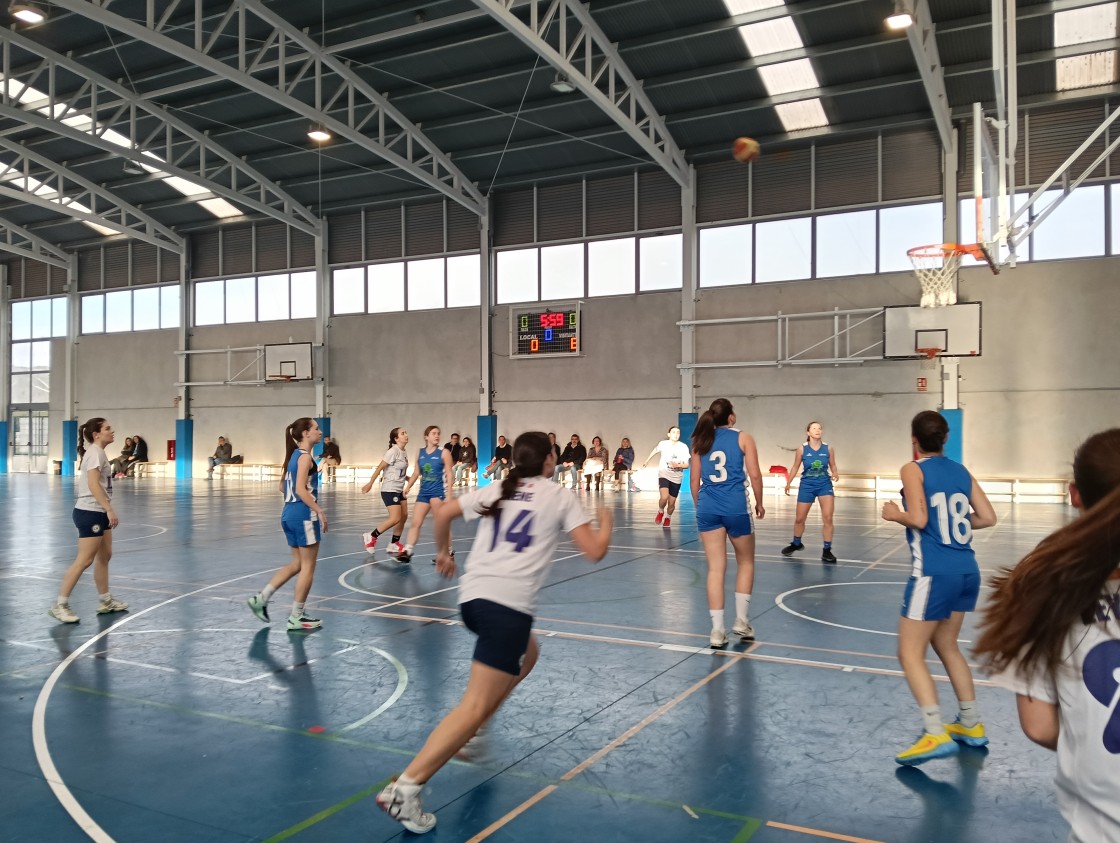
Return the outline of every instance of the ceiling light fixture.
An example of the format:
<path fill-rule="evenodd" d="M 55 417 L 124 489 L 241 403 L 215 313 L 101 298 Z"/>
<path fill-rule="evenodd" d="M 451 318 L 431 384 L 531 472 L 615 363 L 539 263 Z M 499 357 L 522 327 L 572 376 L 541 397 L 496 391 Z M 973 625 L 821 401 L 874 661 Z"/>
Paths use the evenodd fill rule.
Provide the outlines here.
<path fill-rule="evenodd" d="M 313 141 L 317 143 L 324 143 L 333 139 L 333 135 L 321 126 L 315 125 L 310 128 L 307 133 L 308 137 Z"/>
<path fill-rule="evenodd" d="M 35 5 L 23 3 L 12 3 L 9 7 L 9 13 L 15 18 L 27 24 L 32 25 L 42 23 L 46 18 L 46 13 L 39 7 Z"/>
<path fill-rule="evenodd" d="M 896 30 L 900 30 L 908 28 L 913 25 L 914 21 L 912 13 L 907 7 L 908 5 L 905 0 L 895 0 L 894 8 L 894 12 L 886 18 L 886 24 L 889 29 Z"/>
<path fill-rule="evenodd" d="M 550 87 L 555 93 L 568 94 L 574 92 L 576 89 L 575 85 L 571 82 L 567 75 L 561 72 L 557 72 L 555 79 L 550 83 Z"/>

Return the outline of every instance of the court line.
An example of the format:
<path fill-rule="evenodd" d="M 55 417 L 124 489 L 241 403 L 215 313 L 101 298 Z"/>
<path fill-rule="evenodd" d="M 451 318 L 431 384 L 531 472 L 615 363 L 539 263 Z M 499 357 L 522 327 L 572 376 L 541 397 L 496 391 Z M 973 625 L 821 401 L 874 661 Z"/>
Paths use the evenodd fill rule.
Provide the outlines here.
<path fill-rule="evenodd" d="M 62 806 L 79 827 L 92 839 L 98 843 L 115 843 L 114 839 L 104 831 L 82 807 L 62 779 L 54 763 L 47 744 L 45 725 L 46 708 L 52 691 L 66 669 L 80 656 L 97 642 L 119 628 L 157 609 L 207 590 L 265 574 L 274 571 L 274 566 L 264 570 L 244 575 L 211 585 L 174 597 L 132 614 L 113 624 L 85 641 L 58 665 L 44 683 L 37 698 L 33 711 L 32 736 L 36 759 L 45 780 Z"/>
<path fill-rule="evenodd" d="M 897 551 L 907 547 L 907 541 L 901 540 L 898 544 L 891 547 L 892 548 L 868 565 L 859 573 L 854 577 L 857 579 L 864 574 L 876 567 Z"/>
<path fill-rule="evenodd" d="M 263 843 L 279 843 L 297 834 L 360 801 L 378 792 L 389 783 L 392 777 L 390 776 L 338 803 L 327 808 L 299 823 L 264 840 Z"/>
<path fill-rule="evenodd" d="M 690 696 L 736 664 L 738 660 L 728 660 L 724 665 L 716 669 L 684 691 L 648 715 L 636 724 L 560 777 L 561 782 L 570 781 Z M 479 843 L 498 831 L 518 816 L 557 790 L 558 784 L 550 784 L 482 831 L 467 841 L 467 843 Z"/>
<path fill-rule="evenodd" d="M 866 838 L 846 835 L 782 823 L 774 821 L 769 821 L 765 824 L 768 826 L 814 836 L 851 843 L 881 843 L 881 841 L 877 841 Z"/>

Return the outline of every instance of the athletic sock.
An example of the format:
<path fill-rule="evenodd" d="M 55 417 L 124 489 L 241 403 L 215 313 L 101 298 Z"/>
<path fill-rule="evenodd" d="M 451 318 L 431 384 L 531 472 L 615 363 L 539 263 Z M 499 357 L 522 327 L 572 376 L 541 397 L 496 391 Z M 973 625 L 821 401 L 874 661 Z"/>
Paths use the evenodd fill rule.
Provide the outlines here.
<path fill-rule="evenodd" d="M 380 531 L 376 528 L 375 527 L 372 531 L 372 537 L 375 539 L 381 535 Z"/>
<path fill-rule="evenodd" d="M 823 545 L 824 550 L 830 550 L 832 546 L 832 542 L 830 541 L 825 541 L 824 540 Z"/>
<path fill-rule="evenodd" d="M 291 617 L 296 618 L 300 618 L 304 616 L 305 603 L 297 602 L 293 602 Z"/>
<path fill-rule="evenodd" d="M 267 604 L 276 591 L 276 589 L 270 584 L 264 587 L 260 592 L 260 596 L 263 603 Z"/>
<path fill-rule="evenodd" d="M 663 507 L 659 507 L 658 509 L 658 513 L 663 514 L 664 514 L 665 511 Z"/>
<path fill-rule="evenodd" d="M 736 619 L 749 620 L 749 607 L 751 594 L 735 592 Z"/>
<path fill-rule="evenodd" d="M 404 549 L 408 554 L 412 554 L 415 547 L 411 544 L 406 544 Z"/>
<path fill-rule="evenodd" d="M 69 600 L 69 596 L 64 596 L 60 594 L 57 597 L 57 605 L 68 605 Z"/>
<path fill-rule="evenodd" d="M 722 609 L 717 610 L 709 610 L 713 630 L 721 630 L 725 629 L 724 618 L 724 613 Z"/>
<path fill-rule="evenodd" d="M 959 702 L 959 718 L 961 725 L 967 728 L 971 728 L 978 724 L 981 720 L 977 701 L 965 701 L 963 700 Z"/>
<path fill-rule="evenodd" d="M 398 534 L 394 535 L 393 534 L 392 539 L 391 538 L 392 543 L 399 543 L 401 536 Z"/>
<path fill-rule="evenodd" d="M 409 796 L 417 795 L 423 786 L 405 774 L 401 774 L 396 781 L 396 788 L 400 791 L 402 791 L 402 795 Z"/>
<path fill-rule="evenodd" d="M 945 730 L 944 725 L 941 719 L 941 713 L 939 705 L 923 706 L 921 709 L 924 731 L 933 735 L 941 735 Z"/>
<path fill-rule="evenodd" d="M 102 603 L 108 602 L 111 598 L 111 592 L 107 592 L 102 594 L 99 594 L 99 598 Z"/>
<path fill-rule="evenodd" d="M 795 546 L 801 546 L 802 542 L 801 537 L 798 536 L 794 536 L 791 543 Z"/>

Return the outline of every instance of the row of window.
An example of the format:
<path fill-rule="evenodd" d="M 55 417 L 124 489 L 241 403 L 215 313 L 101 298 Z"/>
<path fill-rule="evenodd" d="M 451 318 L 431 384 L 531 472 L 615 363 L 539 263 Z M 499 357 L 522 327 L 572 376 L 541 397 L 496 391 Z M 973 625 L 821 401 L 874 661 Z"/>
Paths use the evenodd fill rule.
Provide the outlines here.
<path fill-rule="evenodd" d="M 478 253 L 452 257 L 412 260 L 338 269 L 333 272 L 333 314 L 378 313 L 479 306 L 481 299 L 481 263 Z"/>
<path fill-rule="evenodd" d="M 117 333 L 166 328 L 178 328 L 180 324 L 180 290 L 177 284 L 83 295 L 81 299 L 81 334 Z"/>
<path fill-rule="evenodd" d="M 194 324 L 198 326 L 313 318 L 317 315 L 315 272 L 289 273 L 200 282 L 195 283 L 195 303 Z"/>
<path fill-rule="evenodd" d="M 12 302 L 11 307 L 11 340 L 16 341 L 34 339 L 48 339 L 54 337 L 65 337 L 67 333 L 67 300 L 64 296 L 54 298 Z"/>

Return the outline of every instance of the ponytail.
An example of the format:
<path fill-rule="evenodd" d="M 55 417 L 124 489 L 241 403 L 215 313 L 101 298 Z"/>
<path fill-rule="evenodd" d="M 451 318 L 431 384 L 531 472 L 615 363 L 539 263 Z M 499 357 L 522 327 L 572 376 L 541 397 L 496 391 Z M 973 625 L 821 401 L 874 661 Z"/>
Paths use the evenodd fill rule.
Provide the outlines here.
<path fill-rule="evenodd" d="M 1079 447 L 1074 460 L 1074 479 L 1085 509 L 1079 518 L 1046 538 L 1015 567 L 992 580 L 994 594 L 981 624 L 975 653 L 984 665 L 997 672 L 1016 661 L 1028 680 L 1039 671 L 1051 672 L 1061 665 L 1067 634 L 1078 621 L 1087 624 L 1099 619 L 1098 602 L 1103 586 L 1120 565 L 1120 427 L 1094 435 Z"/>
<path fill-rule="evenodd" d="M 303 438 L 304 433 L 309 430 L 314 422 L 313 418 L 305 417 L 301 417 L 286 428 L 285 435 L 285 455 L 283 463 L 283 469 L 286 473 L 292 455 L 299 445 Z"/>
<path fill-rule="evenodd" d="M 80 426 L 77 447 L 77 452 L 79 460 L 83 459 L 86 452 L 86 443 L 93 444 L 95 435 L 101 431 L 106 421 L 104 418 L 91 418 Z"/>
<path fill-rule="evenodd" d="M 502 481 L 500 497 L 491 504 L 480 510 L 481 517 L 497 517 L 502 502 L 511 499 L 521 480 L 543 475 L 545 462 L 548 456 L 554 452 L 546 434 L 538 431 L 531 431 L 519 435 L 513 444 L 512 457 L 514 465 L 510 470 L 506 478 Z"/>
<path fill-rule="evenodd" d="M 716 427 L 727 425 L 734 411 L 731 402 L 725 398 L 717 398 L 699 418 L 692 436 L 692 451 L 702 457 L 709 452 L 714 443 Z"/>

